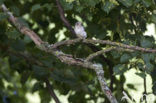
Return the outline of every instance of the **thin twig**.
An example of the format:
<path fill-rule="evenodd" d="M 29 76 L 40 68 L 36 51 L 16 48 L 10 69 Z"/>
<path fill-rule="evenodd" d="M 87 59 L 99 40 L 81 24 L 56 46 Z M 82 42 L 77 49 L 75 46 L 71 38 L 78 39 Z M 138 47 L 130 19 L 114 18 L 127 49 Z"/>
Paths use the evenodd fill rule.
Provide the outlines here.
<path fill-rule="evenodd" d="M 112 47 L 107 49 L 101 50 L 99 51 L 89 55 L 86 59 L 86 61 L 90 61 L 91 60 L 97 56 L 101 55 L 107 52 L 114 50 L 115 48 Z"/>
<path fill-rule="evenodd" d="M 61 103 L 55 93 L 53 89 L 52 84 L 51 86 L 48 79 L 45 80 L 46 86 L 47 88 L 50 93 L 50 94 L 54 99 L 56 103 Z"/>

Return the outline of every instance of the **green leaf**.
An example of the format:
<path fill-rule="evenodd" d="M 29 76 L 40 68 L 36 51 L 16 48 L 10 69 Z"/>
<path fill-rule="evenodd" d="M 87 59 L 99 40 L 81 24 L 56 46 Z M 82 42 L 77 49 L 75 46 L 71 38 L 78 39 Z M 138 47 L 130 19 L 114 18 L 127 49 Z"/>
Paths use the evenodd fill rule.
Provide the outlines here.
<path fill-rule="evenodd" d="M 147 39 L 143 39 L 142 41 L 141 39 L 141 46 L 145 48 L 152 48 L 153 46 L 152 42 L 151 41 Z"/>
<path fill-rule="evenodd" d="M 119 0 L 117 1 L 121 2 L 124 6 L 129 7 L 133 4 L 133 0 Z"/>
<path fill-rule="evenodd" d="M 142 57 L 145 62 L 145 63 L 149 63 L 151 61 L 149 60 L 154 60 L 155 56 L 154 54 L 147 53 L 143 53 L 145 54 L 142 54 Z"/>
<path fill-rule="evenodd" d="M 114 70 L 115 75 L 119 75 L 123 74 L 126 70 L 128 70 L 124 64 L 119 64 L 113 67 L 113 72 Z"/>
<path fill-rule="evenodd" d="M 156 23 L 156 14 L 153 14 L 151 18 L 152 22 Z"/>
<path fill-rule="evenodd" d="M 29 38 L 31 37 L 28 37 L 26 34 L 24 37 L 24 41 L 25 43 L 29 43 L 33 41 Z"/>
<path fill-rule="evenodd" d="M 104 3 L 102 7 L 101 7 L 103 11 L 106 11 L 104 12 L 108 13 L 116 6 L 114 4 L 108 1 L 106 1 L 105 4 Z"/>
<path fill-rule="evenodd" d="M 20 16 L 20 12 L 19 8 L 15 6 L 11 6 L 11 8 L 10 6 L 11 10 L 13 13 L 14 14 L 17 16 Z"/>
<path fill-rule="evenodd" d="M 42 86 L 41 82 L 36 82 L 38 83 L 35 83 L 33 87 L 32 92 L 33 93 L 43 88 L 43 84 Z"/>
<path fill-rule="evenodd" d="M 144 79 L 146 76 L 147 75 L 143 72 L 139 73 L 134 73 Z"/>
<path fill-rule="evenodd" d="M 80 13 L 84 8 L 84 7 L 80 5 L 76 5 L 78 6 L 75 8 L 76 11 Z"/>
<path fill-rule="evenodd" d="M 1 21 L 8 18 L 9 16 L 5 13 L 0 13 L 0 21 Z"/>
<path fill-rule="evenodd" d="M 6 35 L 9 37 L 7 38 L 15 39 L 19 38 L 21 34 L 20 32 L 19 32 L 15 29 L 14 29 L 11 31 L 6 32 Z"/>
<path fill-rule="evenodd" d="M 88 5 L 94 7 L 99 1 L 100 0 L 85 0 Z"/>
<path fill-rule="evenodd" d="M 43 7 L 44 7 L 48 9 L 48 11 L 51 11 L 54 6 L 54 4 L 50 3 L 52 4 L 47 3 L 42 6 Z"/>
<path fill-rule="evenodd" d="M 28 27 L 29 29 L 29 26 L 26 20 L 20 17 L 18 19 L 18 23 L 19 21 L 21 25 L 24 26 Z"/>
<path fill-rule="evenodd" d="M 85 4 L 86 5 L 93 7 L 98 3 L 101 1 L 99 0 L 80 0 L 80 2 Z"/>
<path fill-rule="evenodd" d="M 0 0 L 0 5 L 4 3 L 3 2 L 6 0 Z"/>
<path fill-rule="evenodd" d="M 63 6 L 64 10 L 69 10 L 73 9 L 73 3 L 69 3 L 63 0 L 60 0 L 61 5 Z"/>
<path fill-rule="evenodd" d="M 42 78 L 43 79 L 49 75 L 50 71 L 47 69 L 39 66 L 33 65 L 33 69 L 34 75 L 37 77 L 35 78 L 41 79 Z"/>
<path fill-rule="evenodd" d="M 128 62 L 131 57 L 129 54 L 124 53 L 121 57 L 120 60 L 121 64 L 122 63 Z"/>
<path fill-rule="evenodd" d="M 146 67 L 145 71 L 148 73 L 149 73 L 153 70 L 154 66 L 154 65 L 150 63 L 146 63 Z"/>
<path fill-rule="evenodd" d="M 133 84 L 127 84 L 127 87 L 134 90 L 137 90 Z"/>
<path fill-rule="evenodd" d="M 134 4 L 137 3 L 138 3 L 142 0 L 134 0 Z"/>
<path fill-rule="evenodd" d="M 21 75 L 21 83 L 24 85 L 26 81 L 27 81 L 31 74 L 31 72 L 29 71 L 23 71 L 25 72 L 21 73 L 22 77 Z"/>
<path fill-rule="evenodd" d="M 144 68 L 144 64 L 140 63 L 137 64 L 137 65 L 140 70 L 143 70 Z"/>
<path fill-rule="evenodd" d="M 32 6 L 31 11 L 32 12 L 33 12 L 41 8 L 40 4 L 36 4 Z"/>
<path fill-rule="evenodd" d="M 147 7 L 149 7 L 152 3 L 152 1 L 150 0 L 142 0 L 143 4 Z"/>
<path fill-rule="evenodd" d="M 120 58 L 120 56 L 121 56 L 119 52 L 113 51 L 112 50 L 111 55 L 112 55 L 114 59 Z"/>
<path fill-rule="evenodd" d="M 156 82 L 154 82 L 152 88 L 153 94 L 155 94 L 156 96 Z"/>
<path fill-rule="evenodd" d="M 17 41 L 13 41 L 11 44 L 11 46 L 14 50 L 19 51 L 24 51 L 25 49 L 25 43 L 21 40 L 15 40 Z"/>

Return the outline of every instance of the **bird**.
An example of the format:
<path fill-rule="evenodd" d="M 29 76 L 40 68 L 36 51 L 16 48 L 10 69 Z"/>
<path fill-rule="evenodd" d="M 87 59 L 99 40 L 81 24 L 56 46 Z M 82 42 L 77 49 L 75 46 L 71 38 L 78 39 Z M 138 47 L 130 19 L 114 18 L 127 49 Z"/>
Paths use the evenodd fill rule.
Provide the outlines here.
<path fill-rule="evenodd" d="M 76 22 L 75 25 L 74 30 L 76 34 L 77 37 L 83 39 L 87 38 L 87 33 L 85 32 L 84 27 L 83 27 L 81 22 Z"/>

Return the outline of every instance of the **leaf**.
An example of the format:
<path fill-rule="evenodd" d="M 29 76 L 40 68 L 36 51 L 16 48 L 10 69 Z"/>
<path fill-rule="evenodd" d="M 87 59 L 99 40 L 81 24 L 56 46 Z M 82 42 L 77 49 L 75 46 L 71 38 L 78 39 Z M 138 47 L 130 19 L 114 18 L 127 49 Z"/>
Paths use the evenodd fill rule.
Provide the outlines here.
<path fill-rule="evenodd" d="M 116 1 L 118 0 L 108 0 L 115 5 L 119 5 L 120 4 Z"/>
<path fill-rule="evenodd" d="M 152 60 L 154 60 L 155 56 L 154 54 L 147 53 L 143 53 L 145 54 L 142 54 L 142 57 L 145 62 L 148 63 Z"/>
<path fill-rule="evenodd" d="M 153 94 L 155 94 L 156 96 L 156 82 L 154 82 L 152 88 Z"/>
<path fill-rule="evenodd" d="M 114 70 L 115 75 L 119 75 L 123 74 L 126 70 L 128 70 L 124 64 L 119 64 L 113 67 L 113 72 Z"/>
<path fill-rule="evenodd" d="M 60 0 L 61 5 L 63 6 L 64 10 L 71 10 L 73 7 L 73 3 L 69 3 L 63 0 Z"/>
<path fill-rule="evenodd" d="M 14 29 L 11 31 L 6 32 L 6 35 L 9 37 L 7 38 L 15 39 L 19 38 L 21 34 L 20 32 L 19 32 L 15 29 Z"/>
<path fill-rule="evenodd" d="M 48 9 L 48 11 L 51 11 L 54 6 L 54 4 L 50 3 L 52 4 L 47 3 L 42 6 L 43 7 L 44 7 Z"/>
<path fill-rule="evenodd" d="M 153 70 L 154 66 L 154 65 L 150 63 L 146 63 L 146 67 L 145 71 L 148 73 L 149 73 Z"/>
<path fill-rule="evenodd" d="M 129 54 L 124 53 L 121 57 L 120 60 L 121 64 L 122 63 L 128 62 L 131 57 Z"/>
<path fill-rule="evenodd" d="M 31 74 L 31 72 L 29 71 L 23 71 L 25 72 L 21 73 L 22 77 L 21 75 L 21 83 L 24 85 L 26 81 L 27 81 Z"/>
<path fill-rule="evenodd" d="M 4 3 L 3 2 L 6 0 L 0 0 L 0 5 Z"/>
<path fill-rule="evenodd" d="M 156 23 L 156 14 L 153 14 L 151 17 L 152 22 Z"/>
<path fill-rule="evenodd" d="M 142 0 L 143 4 L 147 7 L 149 7 L 152 3 L 152 1 L 150 0 Z"/>
<path fill-rule="evenodd" d="M 144 79 L 146 76 L 147 75 L 143 72 L 139 73 L 134 73 Z"/>
<path fill-rule="evenodd" d="M 28 27 L 29 29 L 29 26 L 25 19 L 24 19 L 20 17 L 18 19 L 18 23 L 19 21 L 21 25 L 24 26 Z"/>
<path fill-rule="evenodd" d="M 0 13 L 0 21 L 1 21 L 8 18 L 9 16 L 5 13 Z"/>
<path fill-rule="evenodd" d="M 84 7 L 80 5 L 76 5 L 78 6 L 75 8 L 76 11 L 80 13 L 84 8 Z"/>
<path fill-rule="evenodd" d="M 152 42 L 150 40 L 146 39 L 142 39 L 141 42 L 141 46 L 145 48 L 152 48 L 153 46 Z"/>
<path fill-rule="evenodd" d="M 17 16 L 20 16 L 20 12 L 19 8 L 15 6 L 11 6 L 11 8 L 10 6 L 11 10 L 13 13 L 14 14 Z"/>
<path fill-rule="evenodd" d="M 88 5 L 94 7 L 99 1 L 100 0 L 85 0 Z"/>
<path fill-rule="evenodd" d="M 114 4 L 108 1 L 106 1 L 105 4 L 104 3 L 102 7 L 101 7 L 103 11 L 106 11 L 104 12 L 108 13 L 116 6 Z"/>
<path fill-rule="evenodd" d="M 32 6 L 31 11 L 32 12 L 33 12 L 41 8 L 40 4 L 36 4 Z"/>
<path fill-rule="evenodd" d="M 29 38 L 31 37 L 28 37 L 26 34 L 24 37 L 24 41 L 25 43 L 29 43 L 33 41 Z"/>
<path fill-rule="evenodd" d="M 133 0 L 117 0 L 120 2 L 125 6 L 128 7 L 132 6 L 133 2 Z"/>
<path fill-rule="evenodd" d="M 144 68 L 144 64 L 140 63 L 137 64 L 137 65 L 139 69 L 143 70 Z"/>
<path fill-rule="evenodd" d="M 41 79 L 41 78 L 44 79 L 44 77 L 47 77 L 50 71 L 47 69 L 39 66 L 33 65 L 33 71 L 36 78 Z"/>
<path fill-rule="evenodd" d="M 82 4 L 83 3 L 86 5 L 93 7 L 95 7 L 96 4 L 100 2 L 100 0 L 80 0 Z"/>
<path fill-rule="evenodd" d="M 121 56 L 119 52 L 113 51 L 112 50 L 111 55 L 112 55 L 114 59 L 117 59 L 121 57 L 119 56 Z"/>
<path fill-rule="evenodd" d="M 43 89 L 43 84 L 42 86 L 41 82 L 36 82 L 38 83 L 35 83 L 32 89 L 32 93 L 33 93 L 41 89 L 42 87 Z"/>
<path fill-rule="evenodd" d="M 127 84 L 127 87 L 134 90 L 137 90 L 133 84 Z"/>
<path fill-rule="evenodd" d="M 21 40 L 17 40 L 13 42 L 12 41 L 11 46 L 12 48 L 17 51 L 24 51 L 25 49 L 25 43 Z"/>

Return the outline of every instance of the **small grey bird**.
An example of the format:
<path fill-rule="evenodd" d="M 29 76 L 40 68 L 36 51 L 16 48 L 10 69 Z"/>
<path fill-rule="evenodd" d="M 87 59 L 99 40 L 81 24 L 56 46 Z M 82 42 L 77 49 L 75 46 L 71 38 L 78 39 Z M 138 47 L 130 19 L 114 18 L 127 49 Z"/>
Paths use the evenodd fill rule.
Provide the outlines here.
<path fill-rule="evenodd" d="M 77 22 L 75 25 L 74 30 L 78 38 L 85 39 L 87 37 L 87 33 L 85 32 L 84 27 L 83 27 L 81 22 Z"/>

